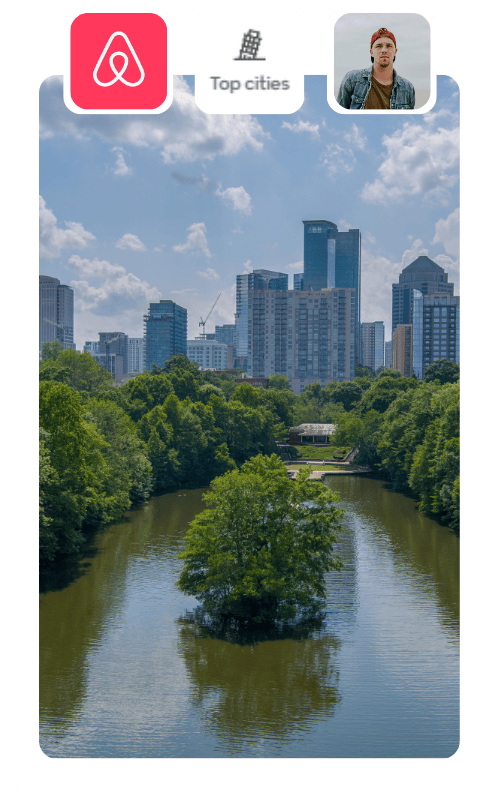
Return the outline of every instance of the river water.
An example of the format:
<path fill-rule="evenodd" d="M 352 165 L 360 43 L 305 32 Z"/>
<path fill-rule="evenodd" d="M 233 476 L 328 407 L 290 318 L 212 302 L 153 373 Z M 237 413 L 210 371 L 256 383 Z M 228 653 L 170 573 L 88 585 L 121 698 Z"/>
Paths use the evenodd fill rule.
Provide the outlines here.
<path fill-rule="evenodd" d="M 174 585 L 181 566 L 176 558 L 189 522 L 203 507 L 203 489 L 183 490 L 154 498 L 142 508 L 129 513 L 125 522 L 100 531 L 79 563 L 70 566 L 40 597 L 40 745 L 45 754 L 56 757 L 448 757 L 457 750 L 459 738 L 459 540 L 450 531 L 416 512 L 414 500 L 391 491 L 382 481 L 370 477 L 330 476 L 327 484 L 340 493 L 345 514 L 337 550 L 346 567 L 329 577 L 326 619 L 321 629 L 293 638 L 242 645 L 210 637 L 186 620 L 186 613 L 196 608 L 196 601 L 181 594 Z"/>

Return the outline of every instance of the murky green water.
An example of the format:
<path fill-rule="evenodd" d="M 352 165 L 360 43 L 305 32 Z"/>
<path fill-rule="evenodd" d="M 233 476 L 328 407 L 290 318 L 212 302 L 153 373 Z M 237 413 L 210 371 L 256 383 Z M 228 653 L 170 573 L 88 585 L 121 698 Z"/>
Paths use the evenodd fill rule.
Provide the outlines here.
<path fill-rule="evenodd" d="M 387 490 L 382 482 L 364 477 L 330 476 L 327 482 L 341 493 L 345 528 L 338 546 L 346 567 L 330 577 L 326 620 L 322 629 L 302 638 L 241 646 L 200 635 L 181 618 L 197 605 L 174 587 L 181 563 L 175 560 L 189 521 L 202 507 L 202 490 L 184 490 L 151 500 L 144 508 L 130 513 L 126 522 L 100 532 L 69 585 L 40 595 L 40 683 L 41 747 L 48 756 L 67 757 L 450 757 L 459 742 L 458 540 L 451 532 L 415 512 L 413 500 Z"/>

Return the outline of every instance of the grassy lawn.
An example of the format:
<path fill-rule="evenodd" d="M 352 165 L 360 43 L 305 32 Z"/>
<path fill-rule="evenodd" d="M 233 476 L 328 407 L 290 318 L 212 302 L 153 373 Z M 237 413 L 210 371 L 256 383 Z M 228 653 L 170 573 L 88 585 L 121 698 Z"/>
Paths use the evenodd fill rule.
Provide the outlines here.
<path fill-rule="evenodd" d="M 335 446 L 320 447 L 308 446 L 305 445 L 299 446 L 290 447 L 291 452 L 297 451 L 297 457 L 312 460 L 342 460 L 349 452 L 351 448 L 333 447 Z"/>

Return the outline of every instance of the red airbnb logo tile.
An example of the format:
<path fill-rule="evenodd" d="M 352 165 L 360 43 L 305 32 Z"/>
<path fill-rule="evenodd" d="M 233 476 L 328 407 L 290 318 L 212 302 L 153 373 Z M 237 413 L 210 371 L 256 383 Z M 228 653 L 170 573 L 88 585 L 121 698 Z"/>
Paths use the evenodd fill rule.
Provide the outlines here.
<path fill-rule="evenodd" d="M 74 20 L 71 27 L 70 92 L 72 101 L 83 110 L 124 110 L 155 110 L 163 104 L 167 96 L 167 28 L 163 18 L 151 13 L 89 13 L 81 15 Z"/>

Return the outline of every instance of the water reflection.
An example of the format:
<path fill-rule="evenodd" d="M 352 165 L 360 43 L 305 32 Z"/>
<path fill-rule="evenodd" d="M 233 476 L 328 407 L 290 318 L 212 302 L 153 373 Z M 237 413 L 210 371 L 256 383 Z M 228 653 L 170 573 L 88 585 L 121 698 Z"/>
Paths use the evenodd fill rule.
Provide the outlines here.
<path fill-rule="evenodd" d="M 459 538 L 447 528 L 415 510 L 415 500 L 402 494 L 391 491 L 383 481 L 368 477 L 340 477 L 331 476 L 325 479 L 332 489 L 340 493 L 345 514 L 344 525 L 354 531 L 362 525 L 364 538 L 368 537 L 369 546 L 384 559 L 390 557 L 394 571 L 394 579 L 405 587 L 405 591 L 414 593 L 416 603 L 425 596 L 432 604 L 436 603 L 440 619 L 448 634 L 456 639 L 459 633 Z"/>
<path fill-rule="evenodd" d="M 308 637 L 286 638 L 244 646 L 212 637 L 195 625 L 183 623 L 179 630 L 179 651 L 184 661 L 191 685 L 190 698 L 192 705 L 201 711 L 202 720 L 210 732 L 216 735 L 230 752 L 237 753 L 249 747 L 261 747 L 265 750 L 271 740 L 284 746 L 291 740 L 307 733 L 316 721 L 331 717 L 340 698 L 338 687 L 339 675 L 336 663 L 336 655 L 340 645 L 334 636 L 313 634 Z"/>
<path fill-rule="evenodd" d="M 203 508 L 203 490 L 183 490 L 152 499 L 144 508 L 129 513 L 127 522 L 107 528 L 96 535 L 91 548 L 63 581 L 47 589 L 40 599 L 40 675 L 41 745 L 52 756 L 130 757 L 293 756 L 450 756 L 458 737 L 458 539 L 446 529 L 415 511 L 414 500 L 388 491 L 382 482 L 366 478 L 328 478 L 340 493 L 345 511 L 344 528 L 336 548 L 346 567 L 330 576 L 324 628 L 268 642 L 224 641 L 191 624 L 178 624 L 179 616 L 197 604 L 175 588 L 181 562 L 176 559 L 190 520 Z"/>

